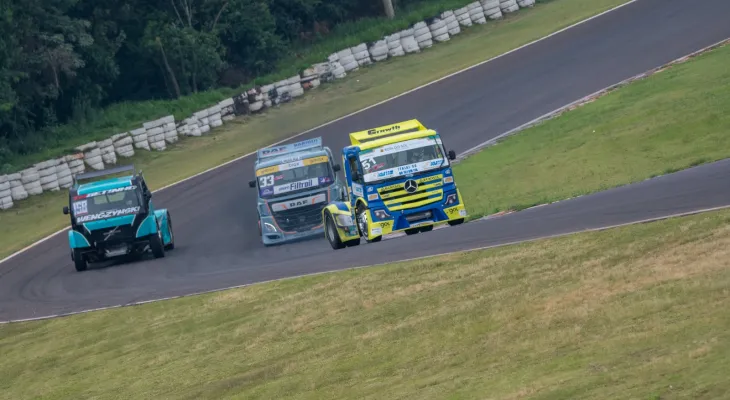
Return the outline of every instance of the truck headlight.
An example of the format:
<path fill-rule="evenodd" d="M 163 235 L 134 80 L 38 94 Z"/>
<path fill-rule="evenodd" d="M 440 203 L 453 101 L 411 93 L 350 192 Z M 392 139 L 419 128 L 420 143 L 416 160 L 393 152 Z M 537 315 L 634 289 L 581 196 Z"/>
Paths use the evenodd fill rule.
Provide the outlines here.
<path fill-rule="evenodd" d="M 448 195 L 446 200 L 445 205 L 448 206 L 455 204 L 458 202 L 458 198 L 456 193 L 453 193 Z"/>
<path fill-rule="evenodd" d="M 335 218 L 338 226 L 345 227 L 354 225 L 353 219 L 352 219 L 351 215 L 341 214 L 337 214 Z"/>
<path fill-rule="evenodd" d="M 277 232 L 277 230 L 275 226 L 273 224 L 269 223 L 264 223 L 264 228 L 267 233 L 273 233 Z"/>
<path fill-rule="evenodd" d="M 443 178 L 443 183 L 446 184 L 453 183 L 454 180 L 452 176 L 448 176 Z"/>
<path fill-rule="evenodd" d="M 390 218 L 390 216 L 385 210 L 379 209 L 374 211 L 374 214 L 377 219 L 386 219 Z"/>

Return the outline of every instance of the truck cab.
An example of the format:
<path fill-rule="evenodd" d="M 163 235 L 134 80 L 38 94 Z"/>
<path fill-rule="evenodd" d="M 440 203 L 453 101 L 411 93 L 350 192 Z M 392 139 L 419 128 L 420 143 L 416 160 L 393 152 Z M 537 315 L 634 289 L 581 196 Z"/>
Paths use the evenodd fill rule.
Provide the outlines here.
<path fill-rule="evenodd" d="M 264 245 L 268 246 L 320 235 L 324 232 L 320 212 L 329 202 L 342 200 L 346 194 L 344 185 L 337 173 L 341 167 L 336 163 L 330 149 L 322 145 L 322 139 L 319 137 L 295 143 L 262 149 L 258 150 L 254 170 L 256 179 L 249 181 L 249 187 L 257 189 L 258 230 Z"/>
<path fill-rule="evenodd" d="M 165 257 L 165 250 L 172 250 L 175 245 L 170 214 L 166 209 L 156 209 L 152 201 L 152 195 L 141 173 L 136 173 L 133 164 L 74 176 L 73 184 L 69 191 L 68 206 L 63 206 L 63 213 L 70 216 L 71 228 L 68 233 L 68 237 L 72 260 L 77 271 L 85 271 L 90 262 L 98 262 L 135 253 L 140 254 L 150 250 L 155 258 Z"/>
<path fill-rule="evenodd" d="M 348 193 L 348 200 L 344 202 L 333 202 L 323 212 L 322 217 L 326 225 L 325 235 L 334 249 L 358 244 L 361 237 L 370 242 L 380 241 L 384 235 L 402 231 L 409 235 L 432 230 L 434 226 L 442 224 L 457 225 L 463 223 L 467 215 L 464 203 L 454 179 L 451 163 L 456 157 L 454 150 L 446 152 L 439 133 L 426 127 L 416 119 L 349 134 L 351 145 L 343 148 L 342 155 Z"/>

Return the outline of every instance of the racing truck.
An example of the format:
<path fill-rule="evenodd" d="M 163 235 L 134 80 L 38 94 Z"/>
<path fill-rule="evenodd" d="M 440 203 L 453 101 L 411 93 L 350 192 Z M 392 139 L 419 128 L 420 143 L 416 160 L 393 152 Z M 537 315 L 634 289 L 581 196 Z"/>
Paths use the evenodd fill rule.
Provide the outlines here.
<path fill-rule="evenodd" d="M 321 211 L 329 202 L 342 200 L 346 195 L 344 183 L 336 176 L 341 167 L 335 162 L 330 148 L 322 145 L 322 137 L 318 137 L 290 144 L 258 149 L 254 169 L 256 179 L 249 181 L 249 187 L 257 189 L 258 231 L 264 245 L 269 246 L 317 236 L 323 233 Z"/>
<path fill-rule="evenodd" d="M 342 153 L 348 200 L 332 202 L 325 207 L 321 217 L 325 225 L 325 236 L 335 250 L 360 244 L 361 237 L 368 242 L 379 242 L 384 235 L 404 231 L 408 235 L 429 231 L 441 224 L 457 225 L 463 223 L 467 215 L 464 203 L 455 182 L 450 162 L 457 157 L 453 150 L 446 152 L 438 132 L 426 128 L 419 120 L 414 119 L 349 134 L 351 145 L 344 147 Z"/>
<path fill-rule="evenodd" d="M 133 164 L 104 170 L 91 172 L 74 176 L 72 185 L 69 190 L 68 206 L 63 206 L 63 213 L 70 216 L 71 228 L 68 233 L 71 257 L 77 271 L 85 271 L 89 263 L 98 262 L 132 254 L 140 254 L 150 251 L 155 258 L 165 257 L 165 251 L 174 249 L 175 243 L 170 213 L 165 209 L 156 209 L 152 201 L 152 195 L 141 172 L 137 173 Z"/>

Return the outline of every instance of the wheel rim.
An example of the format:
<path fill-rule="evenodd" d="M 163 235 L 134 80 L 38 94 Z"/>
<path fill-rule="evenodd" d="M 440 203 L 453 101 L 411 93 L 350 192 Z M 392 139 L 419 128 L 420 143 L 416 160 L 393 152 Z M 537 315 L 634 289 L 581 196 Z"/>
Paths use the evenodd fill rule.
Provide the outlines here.
<path fill-rule="evenodd" d="M 363 236 L 367 238 L 368 237 L 367 220 L 365 211 L 363 211 L 359 214 L 358 223 Z"/>

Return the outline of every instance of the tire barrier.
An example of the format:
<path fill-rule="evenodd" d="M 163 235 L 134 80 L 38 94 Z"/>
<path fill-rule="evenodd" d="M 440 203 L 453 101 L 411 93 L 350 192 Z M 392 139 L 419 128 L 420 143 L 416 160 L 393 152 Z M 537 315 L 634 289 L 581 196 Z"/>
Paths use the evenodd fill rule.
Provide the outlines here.
<path fill-rule="evenodd" d="M 386 35 L 380 39 L 346 48 L 331 54 L 323 62 L 317 63 L 284 80 L 250 88 L 242 93 L 195 112 L 178 122 L 172 114 L 152 121 L 144 122 L 140 127 L 77 147 L 71 154 L 39 163 L 14 173 L 0 176 L 0 210 L 5 210 L 32 196 L 67 188 L 73 184 L 73 176 L 91 170 L 102 170 L 107 166 L 119 163 L 121 158 L 134 157 L 139 150 L 150 151 L 163 151 L 180 140 L 180 136 L 197 137 L 205 135 L 237 117 L 260 113 L 271 107 L 286 103 L 325 83 L 346 78 L 349 72 L 392 58 L 421 52 L 437 43 L 447 42 L 465 28 L 503 18 L 505 14 L 516 12 L 521 8 L 534 7 L 536 0 L 466 0 L 461 8 L 443 11 L 432 17 L 415 23 L 406 29 Z"/>
<path fill-rule="evenodd" d="M 405 51 L 402 44 L 400 32 L 394 34 L 386 36 L 385 39 L 388 49 L 388 57 L 399 57 L 405 55 Z"/>
<path fill-rule="evenodd" d="M 128 158 L 134 156 L 135 152 L 134 153 L 133 139 L 129 133 L 123 133 L 121 134 L 114 135 L 110 138 L 113 142 L 113 146 L 116 153 L 119 157 Z"/>
<path fill-rule="evenodd" d="M 386 40 L 380 40 L 375 42 L 370 46 L 368 48 L 369 56 L 376 62 L 382 61 L 388 58 L 388 54 L 389 50 L 388 44 Z"/>
<path fill-rule="evenodd" d="M 517 0 L 500 0 L 500 7 L 503 14 L 515 12 L 519 10 L 519 6 L 517 2 Z M 533 3 L 534 5 L 534 0 Z"/>
<path fill-rule="evenodd" d="M 14 201 L 21 201 L 28 198 L 29 194 L 25 189 L 21 180 L 21 174 L 19 173 L 11 174 L 6 176 L 10 187 L 12 200 Z"/>
<path fill-rule="evenodd" d="M 469 9 L 466 7 L 465 7 L 454 10 L 454 13 L 457 18 L 458 21 L 461 26 L 467 28 L 472 26 L 473 24 L 469 13 Z"/>
<path fill-rule="evenodd" d="M 5 210 L 13 207 L 14 203 L 13 204 L 13 199 L 10 182 L 7 175 L 0 175 L 0 209 Z"/>
<path fill-rule="evenodd" d="M 450 40 L 449 30 L 447 24 L 443 19 L 435 18 L 430 25 L 428 25 L 430 31 L 434 41 L 439 42 L 445 42 Z"/>
<path fill-rule="evenodd" d="M 454 12 L 455 11 L 446 11 L 442 13 L 440 17 L 445 21 L 447 25 L 447 29 L 450 36 L 458 35 L 461 31 L 460 25 L 458 20 Z"/>
<path fill-rule="evenodd" d="M 39 180 L 41 187 L 44 192 L 52 191 L 56 191 L 60 190 L 57 174 L 56 167 L 58 164 L 58 160 L 54 159 L 35 164 L 34 166 L 39 176 Z"/>
<path fill-rule="evenodd" d="M 469 11 L 470 18 L 474 23 L 481 24 L 486 24 L 487 20 L 484 11 L 480 2 L 476 1 L 469 4 L 467 7 Z"/>
<path fill-rule="evenodd" d="M 429 28 L 426 23 L 422 21 L 417 23 L 413 25 L 414 35 L 416 41 L 420 49 L 424 49 L 432 47 L 433 43 L 433 37 Z"/>
<path fill-rule="evenodd" d="M 484 13 L 489 19 L 494 20 L 504 18 L 502 13 L 500 0 L 482 0 L 481 2 Z"/>

